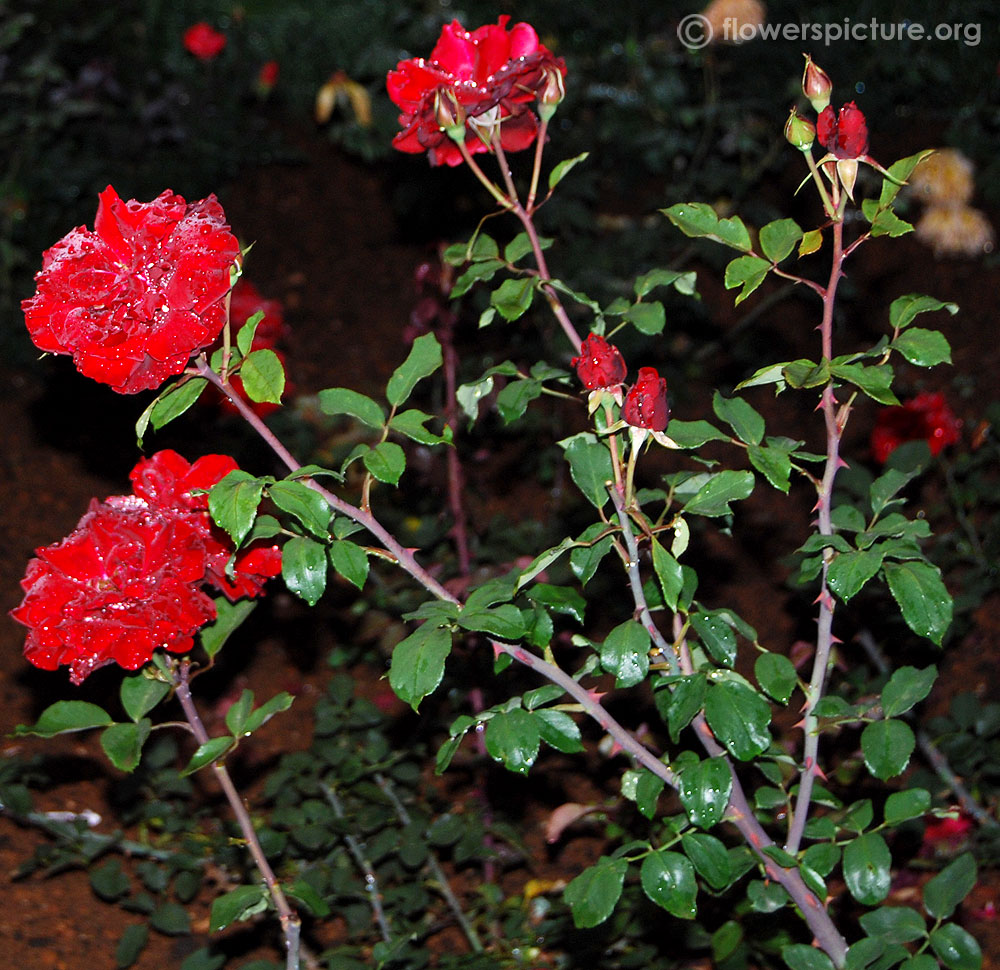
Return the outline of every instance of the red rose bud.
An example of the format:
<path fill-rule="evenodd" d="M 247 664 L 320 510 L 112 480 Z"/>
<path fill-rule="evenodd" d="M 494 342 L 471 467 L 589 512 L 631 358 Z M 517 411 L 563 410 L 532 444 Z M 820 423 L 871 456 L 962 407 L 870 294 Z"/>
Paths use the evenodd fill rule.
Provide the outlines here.
<path fill-rule="evenodd" d="M 810 102 L 817 113 L 824 111 L 830 103 L 830 96 L 832 89 L 832 82 L 829 76 L 813 62 L 810 55 L 806 55 L 806 63 L 802 80 L 802 89 L 804 94 Z"/>
<path fill-rule="evenodd" d="M 613 387 L 619 385 L 624 381 L 627 371 L 625 362 L 618 348 L 606 341 L 602 336 L 591 334 L 582 342 L 580 356 L 572 359 L 571 363 L 584 387 L 591 390 Z"/>
<path fill-rule="evenodd" d="M 816 134 L 815 126 L 805 118 L 801 117 L 793 106 L 784 129 L 784 136 L 789 143 L 803 152 L 810 150 L 815 140 Z"/>
<path fill-rule="evenodd" d="M 836 115 L 830 104 L 819 115 L 816 127 L 819 143 L 838 159 L 856 159 L 868 154 L 868 131 L 864 115 L 853 101 L 844 105 Z"/>
<path fill-rule="evenodd" d="M 666 428 L 669 418 L 669 409 L 667 401 L 667 387 L 666 380 L 660 377 L 655 368 L 641 367 L 636 382 L 626 395 L 623 406 L 623 418 L 630 425 L 659 432 Z"/>
<path fill-rule="evenodd" d="M 226 46 L 226 36 L 212 27 L 208 23 L 200 22 L 188 28 L 183 35 L 183 44 L 186 50 L 200 60 L 207 61 L 214 59 Z"/>

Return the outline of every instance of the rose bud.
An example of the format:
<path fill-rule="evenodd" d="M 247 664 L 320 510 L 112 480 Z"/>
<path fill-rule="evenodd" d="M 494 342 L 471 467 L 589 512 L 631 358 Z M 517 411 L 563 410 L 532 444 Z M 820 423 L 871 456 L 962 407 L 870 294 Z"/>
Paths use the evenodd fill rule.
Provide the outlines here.
<path fill-rule="evenodd" d="M 445 131 L 452 140 L 460 143 L 465 141 L 465 133 L 466 113 L 453 92 L 445 89 L 438 91 L 435 97 L 435 119 L 440 128 Z"/>
<path fill-rule="evenodd" d="M 789 143 L 803 152 L 809 151 L 814 143 L 816 135 L 815 126 L 805 118 L 801 117 L 793 106 L 784 129 L 784 136 Z"/>
<path fill-rule="evenodd" d="M 543 121 L 549 121 L 554 114 L 556 109 L 565 97 L 565 89 L 563 79 L 563 73 L 557 68 L 547 68 L 544 75 L 545 79 L 539 93 L 539 115 Z"/>
<path fill-rule="evenodd" d="M 581 355 L 572 359 L 571 364 L 576 370 L 578 377 L 585 388 L 593 390 L 620 385 L 624 381 L 627 371 L 626 364 L 618 348 L 606 341 L 602 336 L 591 334 L 581 343 Z"/>
<path fill-rule="evenodd" d="M 832 82 L 829 76 L 813 62 L 810 55 L 806 55 L 806 63 L 802 80 L 802 89 L 804 94 L 808 99 L 817 113 L 824 111 L 830 103 L 830 96 L 832 89 Z"/>
<path fill-rule="evenodd" d="M 829 104 L 819 115 L 816 127 L 819 143 L 838 159 L 856 159 L 868 154 L 868 131 L 864 115 L 853 101 L 844 105 L 837 114 Z"/>
<path fill-rule="evenodd" d="M 660 377 L 655 368 L 641 367 L 636 382 L 626 395 L 623 406 L 623 418 L 630 425 L 659 432 L 666 428 L 669 418 L 669 409 L 667 401 L 667 387 L 666 380 Z"/>

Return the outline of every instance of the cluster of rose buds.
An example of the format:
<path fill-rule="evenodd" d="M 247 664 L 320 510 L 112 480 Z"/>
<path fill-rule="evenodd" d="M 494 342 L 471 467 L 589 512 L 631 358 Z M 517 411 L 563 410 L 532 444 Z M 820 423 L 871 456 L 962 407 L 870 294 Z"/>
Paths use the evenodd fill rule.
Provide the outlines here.
<path fill-rule="evenodd" d="M 641 367 L 635 382 L 626 393 L 622 405 L 622 417 L 626 423 L 634 427 L 660 432 L 665 431 L 669 418 L 666 380 L 660 376 L 654 367 Z M 592 391 L 618 389 L 624 383 L 627 372 L 625 361 L 619 349 L 602 336 L 592 333 L 582 342 L 580 356 L 573 358 L 571 363 L 584 387 Z"/>

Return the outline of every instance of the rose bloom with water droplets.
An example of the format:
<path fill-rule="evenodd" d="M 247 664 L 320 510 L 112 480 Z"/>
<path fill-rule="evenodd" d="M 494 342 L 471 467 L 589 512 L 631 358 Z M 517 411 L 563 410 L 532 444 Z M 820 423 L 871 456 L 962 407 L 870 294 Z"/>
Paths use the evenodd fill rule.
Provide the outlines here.
<path fill-rule="evenodd" d="M 636 382 L 629 390 L 625 397 L 622 410 L 622 417 L 629 425 L 658 432 L 664 431 L 668 423 L 670 412 L 667 400 L 667 384 L 654 367 L 640 368 Z"/>
<path fill-rule="evenodd" d="M 503 151 L 519 151 L 533 144 L 538 130 L 537 118 L 528 108 L 555 72 L 565 77 L 566 65 L 541 43 L 533 26 L 522 22 L 507 30 L 508 16 L 503 14 L 497 22 L 468 31 L 456 20 L 444 27 L 429 59 L 415 58 L 401 62 L 387 77 L 388 94 L 401 111 L 399 120 L 403 130 L 393 140 L 394 147 L 407 153 L 427 152 L 432 165 L 459 165 L 463 160 L 461 152 L 442 127 L 442 110 L 456 126 L 465 123 L 466 147 L 471 154 L 486 152 L 494 129 L 498 129 Z"/>
<path fill-rule="evenodd" d="M 37 292 L 22 304 L 30 337 L 41 351 L 72 356 L 78 371 L 124 394 L 158 387 L 168 378 L 182 372 L 193 354 L 214 342 L 226 320 L 225 298 L 230 288 L 230 271 L 239 254 L 239 245 L 226 223 L 224 212 L 214 196 L 190 204 L 168 190 L 149 203 L 123 202 L 110 185 L 100 196 L 94 231 L 78 226 L 43 254 L 43 269 L 36 275 Z"/>
<path fill-rule="evenodd" d="M 174 451 L 163 451 L 139 463 L 131 474 L 136 494 L 95 501 L 67 539 L 37 550 L 21 583 L 26 596 L 10 616 L 29 628 L 24 655 L 34 665 L 50 671 L 67 664 L 72 682 L 78 684 L 94 670 L 113 662 L 130 671 L 145 665 L 159 647 L 178 654 L 192 650 L 194 633 L 216 617 L 216 607 L 204 586 L 216 587 L 232 600 L 260 594 L 267 579 L 281 572 L 281 552 L 277 546 L 253 545 L 237 554 L 232 579 L 224 571 L 233 550 L 227 536 L 213 526 L 207 512 L 207 496 L 202 493 L 238 466 L 228 456 L 210 455 L 190 464 Z"/>
<path fill-rule="evenodd" d="M 614 387 L 624 382 L 627 371 L 625 361 L 617 347 L 609 343 L 604 337 L 592 333 L 581 343 L 581 354 L 571 360 L 571 365 L 576 369 L 577 375 L 585 388 L 592 390 Z"/>

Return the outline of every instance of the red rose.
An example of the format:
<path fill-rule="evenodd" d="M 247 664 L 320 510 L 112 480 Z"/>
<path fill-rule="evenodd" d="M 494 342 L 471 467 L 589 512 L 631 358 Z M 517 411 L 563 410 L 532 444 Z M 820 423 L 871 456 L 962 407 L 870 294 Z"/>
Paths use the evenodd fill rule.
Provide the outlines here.
<path fill-rule="evenodd" d="M 279 63 L 275 60 L 271 60 L 266 62 L 262 65 L 258 74 L 257 82 L 258 90 L 264 93 L 269 92 L 277 82 L 280 72 L 280 68 Z"/>
<path fill-rule="evenodd" d="M 565 76 L 565 64 L 541 44 L 533 27 L 520 22 L 507 31 L 508 16 L 503 15 L 496 25 L 490 24 L 469 32 L 457 20 L 445 26 L 429 59 L 418 58 L 402 61 L 387 76 L 389 98 L 401 109 L 400 122 L 403 129 L 392 142 L 401 151 L 415 153 L 428 152 L 431 164 L 459 165 L 463 159 L 458 148 L 441 125 L 465 123 L 466 145 L 470 153 L 487 152 L 493 129 L 499 126 L 500 142 L 505 151 L 519 151 L 531 145 L 537 135 L 537 120 L 527 107 L 547 85 L 554 70 Z"/>
<path fill-rule="evenodd" d="M 618 348 L 606 341 L 602 336 L 591 334 L 581 343 L 581 355 L 572 359 L 571 364 L 576 370 L 578 377 L 585 388 L 592 389 L 606 388 L 619 385 L 624 381 L 627 370 L 625 362 Z"/>
<path fill-rule="evenodd" d="M 660 377 L 655 368 L 640 368 L 636 382 L 627 393 L 623 405 L 623 418 L 630 425 L 655 431 L 662 431 L 666 428 L 669 418 L 669 408 L 667 402 L 667 387 L 666 380 Z"/>
<path fill-rule="evenodd" d="M 205 559 L 205 579 L 232 600 L 259 595 L 268 579 L 281 574 L 281 551 L 279 547 L 265 542 L 254 543 L 237 553 L 231 578 L 225 570 L 233 551 L 232 542 L 227 534 L 213 523 L 208 512 L 208 490 L 238 466 L 233 458 L 221 455 L 207 455 L 190 464 L 179 454 L 171 450 L 163 450 L 137 464 L 130 475 L 135 495 L 150 507 L 163 512 L 188 513 L 201 532 Z"/>
<path fill-rule="evenodd" d="M 214 59 L 226 46 L 226 36 L 212 27 L 207 22 L 199 22 L 187 28 L 183 35 L 183 45 L 188 52 L 201 60 L 206 61 Z"/>
<path fill-rule="evenodd" d="M 22 586 L 26 596 L 10 616 L 30 628 L 25 645 L 25 657 L 35 666 L 48 670 L 69 664 L 71 681 L 77 685 L 92 671 L 111 662 L 133 671 L 148 662 L 158 647 L 182 654 L 193 647 L 193 633 L 216 616 L 215 604 L 201 588 L 206 566 L 203 532 L 193 517 L 163 514 L 130 497 L 115 497 L 102 504 L 95 501 L 72 534 L 57 544 L 36 550 L 37 558 L 30 560 Z"/>
<path fill-rule="evenodd" d="M 817 136 L 821 145 L 838 159 L 854 159 L 866 155 L 868 150 L 868 131 L 864 115 L 853 101 L 841 107 L 839 114 L 835 114 L 832 106 L 828 105 L 818 116 L 816 127 Z"/>
<path fill-rule="evenodd" d="M 933 455 L 939 454 L 945 446 L 959 441 L 961 424 L 948 405 L 941 393 L 923 392 L 902 405 L 884 408 L 879 414 L 872 432 L 870 444 L 873 457 L 880 463 L 885 463 L 891 453 L 904 442 L 925 439 Z"/>
<path fill-rule="evenodd" d="M 230 287 L 230 269 L 240 253 L 238 243 L 226 224 L 224 212 L 214 196 L 191 204 L 167 190 L 150 203 L 123 202 L 110 185 L 101 195 L 93 232 L 79 226 L 43 254 L 43 269 L 36 275 L 37 293 L 22 304 L 30 337 L 43 352 L 72 355 L 78 371 L 125 394 L 158 387 L 165 379 L 184 370 L 191 355 L 215 341 L 225 321 L 224 298 Z"/>

